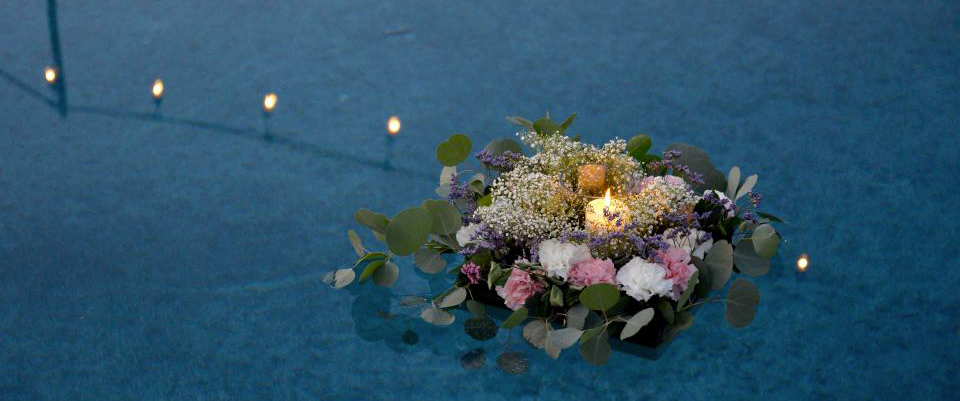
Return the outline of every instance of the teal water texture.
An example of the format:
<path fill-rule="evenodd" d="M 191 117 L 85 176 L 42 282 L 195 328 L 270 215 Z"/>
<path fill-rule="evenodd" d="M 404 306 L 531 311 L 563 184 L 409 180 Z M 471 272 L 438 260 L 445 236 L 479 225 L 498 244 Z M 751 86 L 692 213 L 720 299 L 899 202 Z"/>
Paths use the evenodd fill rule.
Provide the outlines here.
<path fill-rule="evenodd" d="M 15 0 L 0 4 L 0 322 L 0 400 L 645 400 L 943 400 L 959 394 L 960 316 L 957 190 L 960 117 L 960 4 L 955 1 L 787 0 L 578 2 L 430 1 L 37 1 Z M 722 304 L 707 305 L 657 362 L 617 353 L 606 367 L 590 367 L 569 350 L 553 361 L 512 336 L 512 347 L 530 355 L 530 372 L 516 377 L 497 371 L 494 361 L 509 335 L 481 344 L 464 335 L 459 321 L 449 328 L 432 328 L 388 307 L 389 293 L 368 287 L 336 292 L 321 282 L 323 273 L 350 263 L 353 253 L 345 235 L 359 206 L 391 214 L 432 195 L 439 171 L 433 146 L 453 133 L 469 134 L 478 145 L 515 132 L 505 116 L 580 115 L 571 132 L 592 143 L 647 133 L 660 151 L 671 142 L 691 142 L 707 150 L 722 171 L 737 164 L 746 174 L 759 173 L 766 209 L 789 220 L 780 268 L 757 281 L 763 296 L 755 324 L 739 331 L 724 324 Z M 415 273 L 406 260 L 395 293 L 428 291 L 444 284 Z M 487 352 L 483 370 L 464 370 L 457 359 L 478 346 Z M 60 64 L 62 85 L 47 88 L 40 71 L 49 64 Z M 273 117 L 263 119 L 260 101 L 271 90 L 280 96 Z M 158 76 L 166 82 L 166 96 L 157 110 L 148 90 Z M 391 142 L 383 128 L 390 115 L 400 115 L 404 130 Z M 791 268 L 799 253 L 810 254 L 810 271 L 801 275 Z M 412 347 L 400 340 L 408 328 L 419 336 Z"/>

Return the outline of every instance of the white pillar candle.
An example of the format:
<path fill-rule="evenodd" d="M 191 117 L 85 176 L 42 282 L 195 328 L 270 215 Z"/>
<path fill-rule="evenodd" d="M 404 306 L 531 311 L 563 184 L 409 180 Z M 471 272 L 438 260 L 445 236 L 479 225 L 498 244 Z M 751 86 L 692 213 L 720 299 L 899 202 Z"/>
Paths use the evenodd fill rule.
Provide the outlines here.
<path fill-rule="evenodd" d="M 624 202 L 611 197 L 610 189 L 607 189 L 604 197 L 590 201 L 586 207 L 585 220 L 585 226 L 588 232 L 619 231 L 629 222 L 629 210 Z M 620 212 L 620 217 L 610 220 L 604 215 L 604 210 L 607 210 L 609 214 Z M 616 224 L 618 220 L 623 223 L 619 226 Z"/>

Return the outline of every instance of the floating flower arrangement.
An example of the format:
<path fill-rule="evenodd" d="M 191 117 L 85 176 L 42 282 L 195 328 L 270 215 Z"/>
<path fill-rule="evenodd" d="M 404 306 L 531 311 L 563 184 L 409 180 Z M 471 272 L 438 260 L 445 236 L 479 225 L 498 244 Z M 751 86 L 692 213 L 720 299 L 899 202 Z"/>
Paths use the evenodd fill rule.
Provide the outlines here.
<path fill-rule="evenodd" d="M 451 309 L 465 307 L 471 314 L 463 329 L 476 340 L 491 340 L 499 330 L 520 327 L 527 342 L 556 359 L 564 349 L 579 345 L 580 354 L 589 364 L 604 365 L 612 353 L 611 340 L 659 348 L 692 324 L 696 307 L 712 301 L 724 302 L 726 322 L 737 328 L 751 323 L 761 296 L 755 284 L 744 276 L 757 277 L 768 272 L 781 238 L 772 225 L 783 221 L 772 215 L 760 212 L 761 196 L 754 190 L 757 174 L 742 179 L 738 166 L 725 175 L 716 169 L 703 149 L 684 144 L 671 144 L 662 155 L 649 154 L 651 139 L 641 134 L 628 140 L 614 139 L 598 148 L 565 134 L 576 115 L 560 123 L 542 117 L 534 122 L 513 116 L 507 119 L 523 127 L 518 141 L 499 138 L 474 154 L 483 172 L 457 168 L 471 156 L 472 144 L 468 137 L 457 133 L 438 145 L 436 154 L 442 168 L 435 198 L 390 217 L 361 208 L 354 217 L 388 248 L 384 251 L 367 251 L 354 231 L 347 232 L 359 258 L 352 268 L 333 271 L 326 278 L 335 288 L 370 280 L 381 286 L 392 286 L 400 272 L 394 258 L 412 254 L 416 267 L 425 272 L 456 274 L 455 282 L 449 290 L 431 297 L 404 297 L 403 304 L 417 308 L 423 321 L 444 327 L 456 321 Z M 528 366 L 513 352 L 506 352 L 497 363 L 510 374 Z M 498 325 L 487 308 L 506 311 Z"/>

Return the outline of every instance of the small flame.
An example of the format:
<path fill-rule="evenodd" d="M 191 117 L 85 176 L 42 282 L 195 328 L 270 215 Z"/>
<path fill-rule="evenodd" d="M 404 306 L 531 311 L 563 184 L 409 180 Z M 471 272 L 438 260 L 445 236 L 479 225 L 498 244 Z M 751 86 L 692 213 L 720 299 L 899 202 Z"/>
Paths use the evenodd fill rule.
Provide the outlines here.
<path fill-rule="evenodd" d="M 388 132 L 391 136 L 398 134 L 401 128 L 401 122 L 399 118 L 395 116 L 391 116 L 388 120 L 387 125 Z"/>
<path fill-rule="evenodd" d="M 263 107 L 265 112 L 269 113 L 273 111 L 278 101 L 278 96 L 274 93 L 269 93 L 264 96 Z"/>
<path fill-rule="evenodd" d="M 608 188 L 605 193 L 604 200 L 605 207 L 609 207 L 611 204 L 611 190 Z"/>
<path fill-rule="evenodd" d="M 797 261 L 797 271 L 801 272 L 805 272 L 807 269 L 809 264 L 809 260 L 807 255 L 805 254 L 801 254 L 801 255 Z"/>
<path fill-rule="evenodd" d="M 160 79 L 156 79 L 153 85 L 152 90 L 153 98 L 156 99 L 161 99 L 163 95 L 164 91 L 164 84 L 162 80 Z"/>
<path fill-rule="evenodd" d="M 46 81 L 48 84 L 52 84 L 56 82 L 58 74 L 56 68 L 51 66 L 49 66 L 44 69 L 44 77 Z"/>

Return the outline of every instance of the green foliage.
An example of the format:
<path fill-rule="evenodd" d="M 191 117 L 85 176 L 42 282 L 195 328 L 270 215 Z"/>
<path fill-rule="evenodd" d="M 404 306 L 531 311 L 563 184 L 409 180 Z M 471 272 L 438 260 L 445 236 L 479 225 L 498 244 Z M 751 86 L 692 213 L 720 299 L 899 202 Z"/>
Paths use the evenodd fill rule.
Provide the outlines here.
<path fill-rule="evenodd" d="M 636 160 L 642 162 L 644 157 L 652 146 L 652 142 L 651 138 L 645 135 L 638 135 L 631 138 L 627 143 L 627 153 L 632 156 Z"/>
<path fill-rule="evenodd" d="M 523 307 L 511 313 L 501 325 L 502 328 L 509 329 L 514 327 L 519 324 L 525 319 L 527 318 L 529 312 L 527 308 Z"/>
<path fill-rule="evenodd" d="M 689 279 L 687 288 L 681 295 L 678 301 L 677 310 L 682 309 L 688 301 L 694 290 L 696 286 L 699 282 L 699 271 L 695 271 Z"/>
<path fill-rule="evenodd" d="M 566 326 L 569 327 L 578 329 L 583 330 L 586 318 L 590 311 L 587 307 L 581 304 L 577 304 L 569 309 L 566 313 L 566 320 L 567 318 Z"/>
<path fill-rule="evenodd" d="M 528 343 L 537 348 L 544 349 L 547 337 L 547 325 L 544 320 L 536 319 L 525 325 L 522 333 L 524 338 Z"/>
<path fill-rule="evenodd" d="M 494 286 L 504 274 L 504 271 L 500 268 L 499 264 L 495 262 L 490 262 L 490 269 L 487 276 L 488 288 L 492 290 Z"/>
<path fill-rule="evenodd" d="M 385 264 L 385 260 L 374 260 L 365 267 L 361 273 L 359 280 L 361 284 L 367 280 L 371 276 L 380 268 Z"/>
<path fill-rule="evenodd" d="M 437 307 L 444 308 L 448 308 L 456 306 L 462 303 L 466 299 L 467 292 L 464 288 L 460 287 L 456 287 L 442 298 L 441 299 Z"/>
<path fill-rule="evenodd" d="M 455 166 L 463 162 L 469 155 L 472 145 L 470 139 L 466 135 L 460 134 L 453 134 L 445 141 L 440 143 L 436 150 L 436 154 L 438 161 L 445 166 Z"/>
<path fill-rule="evenodd" d="M 637 313 L 627 320 L 626 325 L 621 332 L 620 336 L 620 340 L 624 340 L 636 334 L 642 328 L 648 324 L 653 318 L 655 314 L 653 308 L 646 308 Z"/>
<path fill-rule="evenodd" d="M 606 311 L 618 303 L 620 298 L 620 292 L 616 286 L 610 284 L 603 283 L 591 285 L 585 288 L 581 293 L 579 297 L 580 302 L 587 307 L 593 310 L 602 311 Z"/>
<path fill-rule="evenodd" d="M 386 287 L 391 287 L 397 280 L 399 273 L 399 269 L 397 265 L 391 261 L 385 261 L 382 266 L 374 271 L 373 276 L 374 283 L 379 286 Z"/>
<path fill-rule="evenodd" d="M 692 171 L 703 175 L 704 184 L 694 183 L 690 183 L 696 191 L 701 192 L 707 189 L 722 190 L 727 188 L 726 177 L 714 167 L 707 153 L 702 149 L 692 145 L 681 143 L 676 143 L 668 146 L 666 150 L 676 150 L 681 152 L 681 156 L 673 161 L 677 163 L 686 166 Z"/>
<path fill-rule="evenodd" d="M 432 220 L 432 224 L 430 230 L 431 234 L 444 235 L 456 233 L 462 226 L 462 216 L 460 212 L 454 205 L 447 201 L 443 200 L 425 200 L 420 206 L 429 212 Z"/>
<path fill-rule="evenodd" d="M 762 224 L 754 229 L 753 233 L 750 238 L 751 238 L 755 253 L 762 258 L 771 259 L 776 253 L 780 240 L 779 236 L 771 225 L 767 224 Z"/>
<path fill-rule="evenodd" d="M 733 263 L 733 249 L 727 241 L 721 240 L 714 244 L 710 251 L 706 256 L 705 261 L 708 267 L 713 289 L 721 289 L 726 283 L 732 273 Z"/>
<path fill-rule="evenodd" d="M 768 273 L 771 265 L 770 259 L 762 257 L 756 253 L 753 245 L 753 241 L 749 238 L 744 238 L 739 241 L 733 254 L 733 259 L 734 263 L 740 272 L 752 277 L 758 277 Z"/>
<path fill-rule="evenodd" d="M 550 304 L 557 307 L 563 307 L 564 305 L 563 292 L 558 286 L 554 285 L 551 288 L 549 298 L 550 296 Z"/>
<path fill-rule="evenodd" d="M 466 301 L 466 307 L 471 313 L 474 317 L 481 317 L 486 316 L 485 306 L 481 303 L 471 299 L 471 300 Z"/>
<path fill-rule="evenodd" d="M 355 220 L 360 224 L 378 233 L 385 234 L 388 225 L 390 221 L 385 215 L 373 212 L 367 209 L 360 209 L 354 213 Z"/>
<path fill-rule="evenodd" d="M 428 323 L 440 326 L 446 326 L 451 324 L 455 321 L 455 317 L 453 314 L 436 307 L 430 307 L 425 309 L 421 313 L 421 318 Z"/>
<path fill-rule="evenodd" d="M 362 245 L 361 240 L 357 234 L 354 230 L 348 230 L 348 238 L 350 243 L 358 257 L 363 257 L 366 252 Z"/>
<path fill-rule="evenodd" d="M 333 278 L 334 280 L 332 284 L 334 288 L 338 289 L 350 284 L 354 281 L 356 275 L 353 269 L 338 269 L 334 274 Z"/>
<path fill-rule="evenodd" d="M 581 336 L 580 354 L 583 359 L 589 363 L 596 366 L 604 365 L 610 357 L 612 353 L 611 347 L 607 339 L 608 336 L 605 330 L 600 333 L 591 337 L 590 339 L 583 341 Z"/>
<path fill-rule="evenodd" d="M 414 261 L 416 266 L 422 271 L 426 273 L 437 273 L 443 270 L 447 264 L 445 260 L 440 253 L 432 249 L 426 248 L 419 248 L 414 254 Z"/>
<path fill-rule="evenodd" d="M 388 247 L 394 254 L 403 256 L 411 254 L 423 245 L 432 227 L 433 220 L 430 214 L 422 208 L 417 207 L 404 210 L 397 214 L 390 222 L 386 228 L 386 238 Z"/>
<path fill-rule="evenodd" d="M 750 324 L 754 318 L 756 312 L 756 308 L 760 300 L 760 294 L 755 284 L 745 279 L 738 279 L 732 284 L 727 296 L 725 316 L 728 323 L 735 327 L 744 327 Z"/>
<path fill-rule="evenodd" d="M 506 120 L 514 124 L 522 126 L 531 131 L 534 131 L 534 126 L 532 122 L 526 119 L 520 117 L 514 116 L 506 116 Z"/>

